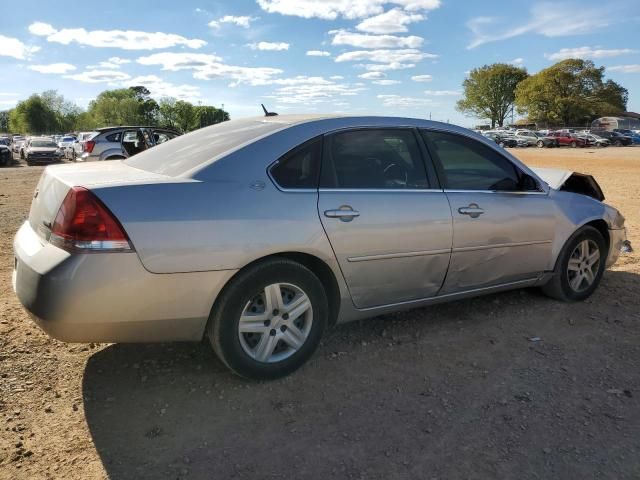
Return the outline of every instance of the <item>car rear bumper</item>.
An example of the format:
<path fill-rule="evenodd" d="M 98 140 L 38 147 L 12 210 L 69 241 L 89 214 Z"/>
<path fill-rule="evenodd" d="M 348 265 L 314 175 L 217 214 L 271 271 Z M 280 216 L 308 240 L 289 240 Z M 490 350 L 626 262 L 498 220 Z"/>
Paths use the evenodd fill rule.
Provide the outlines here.
<path fill-rule="evenodd" d="M 626 231 L 626 227 L 621 229 L 609 229 L 610 245 L 606 263 L 606 267 L 608 268 L 615 264 L 621 253 L 632 251 L 630 242 L 627 240 Z"/>
<path fill-rule="evenodd" d="M 14 243 L 15 267 L 13 274 L 13 287 L 20 301 L 37 324 L 52 337 L 69 342 L 145 342 L 168 341 L 199 341 L 202 337 L 211 308 L 218 293 L 235 272 L 234 270 L 166 274 L 153 274 L 144 269 L 136 253 L 105 253 L 71 254 L 43 241 L 26 221 L 17 233 Z"/>

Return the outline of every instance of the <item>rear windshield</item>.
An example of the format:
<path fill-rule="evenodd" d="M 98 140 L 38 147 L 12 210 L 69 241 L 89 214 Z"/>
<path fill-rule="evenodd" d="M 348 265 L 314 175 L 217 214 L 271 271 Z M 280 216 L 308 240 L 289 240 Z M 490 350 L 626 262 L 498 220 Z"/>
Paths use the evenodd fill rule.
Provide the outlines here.
<path fill-rule="evenodd" d="M 138 154 L 125 161 L 125 163 L 133 167 L 161 174 L 172 176 L 179 176 L 193 169 L 226 152 L 251 142 L 260 137 L 283 128 L 285 124 L 275 121 L 267 121 L 253 118 L 228 121 L 201 129 L 179 137 Z"/>

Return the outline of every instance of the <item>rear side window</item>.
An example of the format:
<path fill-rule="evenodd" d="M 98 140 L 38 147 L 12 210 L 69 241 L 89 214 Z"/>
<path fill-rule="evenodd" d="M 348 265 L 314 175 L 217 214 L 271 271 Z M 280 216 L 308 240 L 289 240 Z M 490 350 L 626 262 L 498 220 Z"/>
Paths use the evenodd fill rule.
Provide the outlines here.
<path fill-rule="evenodd" d="M 298 147 L 292 151 L 284 155 L 270 170 L 271 175 L 275 181 L 280 187 L 288 189 L 300 189 L 317 188 L 322 147 L 322 138 L 318 137 Z"/>
<path fill-rule="evenodd" d="M 519 172 L 511 162 L 492 149 L 473 139 L 455 134 L 422 130 L 421 133 L 429 148 L 430 153 L 438 162 L 440 178 L 444 188 L 452 190 L 512 191 L 520 190 Z"/>
<path fill-rule="evenodd" d="M 395 129 L 366 129 L 341 132 L 327 137 L 321 176 L 321 187 L 326 188 L 371 189 L 406 189 L 427 188 L 428 184 L 425 168 L 415 135 L 411 130 Z"/>
<path fill-rule="evenodd" d="M 106 140 L 109 142 L 118 142 L 119 144 L 121 137 L 121 132 L 117 132 L 106 136 Z"/>

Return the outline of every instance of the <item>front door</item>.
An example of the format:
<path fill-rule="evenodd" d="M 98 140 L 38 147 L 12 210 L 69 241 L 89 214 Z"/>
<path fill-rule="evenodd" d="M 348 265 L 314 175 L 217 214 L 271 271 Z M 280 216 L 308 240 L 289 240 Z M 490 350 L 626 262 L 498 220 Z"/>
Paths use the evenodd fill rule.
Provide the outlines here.
<path fill-rule="evenodd" d="M 523 182 L 524 175 L 516 165 L 500 153 L 476 140 L 460 135 L 426 130 L 421 133 L 437 166 L 440 179 L 451 205 L 454 235 L 452 256 L 448 274 L 441 293 L 451 293 L 524 280 L 534 279 L 549 267 L 555 224 L 554 207 L 547 194 L 529 182 Z"/>
<path fill-rule="evenodd" d="M 431 189 L 417 137 L 412 129 L 361 129 L 344 131 L 329 135 L 325 139 L 318 207 L 319 215 L 341 268 L 356 307 L 365 308 L 419 299 L 436 295 L 443 283 L 449 262 L 452 238 L 452 227 L 450 207 L 445 194 L 440 189 Z"/>

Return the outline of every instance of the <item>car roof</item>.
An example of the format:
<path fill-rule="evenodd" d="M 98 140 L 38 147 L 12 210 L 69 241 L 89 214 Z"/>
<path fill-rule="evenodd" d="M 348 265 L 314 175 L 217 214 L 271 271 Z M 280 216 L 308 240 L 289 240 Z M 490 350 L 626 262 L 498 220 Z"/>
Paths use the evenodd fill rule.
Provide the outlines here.
<path fill-rule="evenodd" d="M 131 125 L 127 126 L 115 126 L 98 128 L 93 131 L 101 133 L 112 131 L 114 130 L 127 129 L 151 129 L 171 132 L 180 133 L 178 130 L 167 128 L 158 127 L 150 126 L 140 126 Z"/>

